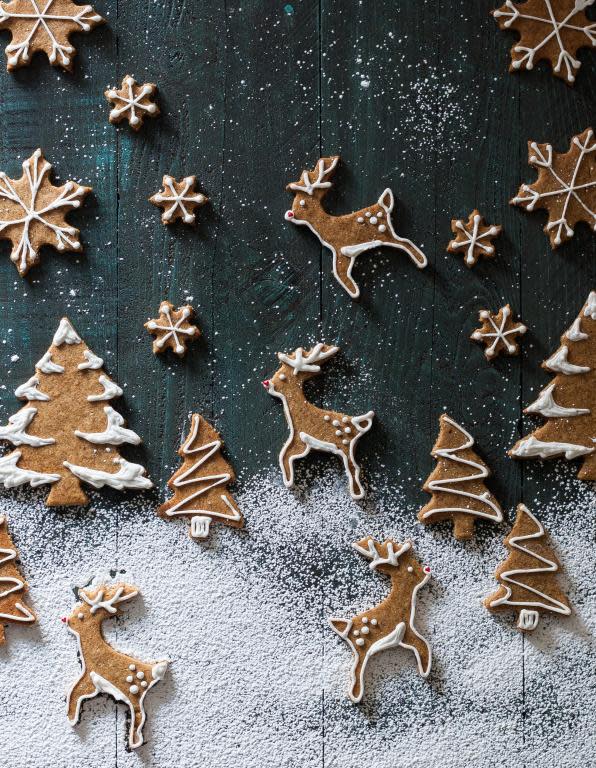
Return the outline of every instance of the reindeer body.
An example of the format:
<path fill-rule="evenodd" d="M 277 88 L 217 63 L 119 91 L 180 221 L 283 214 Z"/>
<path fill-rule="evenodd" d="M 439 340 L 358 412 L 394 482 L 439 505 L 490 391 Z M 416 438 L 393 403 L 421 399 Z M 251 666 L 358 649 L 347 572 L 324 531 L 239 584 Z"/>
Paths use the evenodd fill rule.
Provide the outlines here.
<path fill-rule="evenodd" d="M 290 435 L 279 453 L 279 461 L 286 487 L 294 486 L 294 461 L 306 456 L 312 449 L 333 454 L 341 458 L 348 479 L 350 495 L 356 500 L 365 496 L 360 480 L 360 468 L 355 459 L 356 445 L 361 436 L 371 429 L 374 411 L 354 417 L 338 412 L 319 408 L 308 401 L 303 391 L 303 382 L 320 371 L 320 363 L 336 353 L 339 348 L 318 344 L 306 354 L 301 347 L 290 355 L 278 354 L 282 365 L 270 380 L 263 382 L 269 393 L 282 401 Z"/>
<path fill-rule="evenodd" d="M 339 156 L 320 159 L 313 171 L 304 171 L 300 180 L 288 185 L 287 189 L 295 195 L 292 209 L 285 214 L 285 219 L 299 225 L 306 225 L 333 254 L 333 275 L 352 298 L 359 298 L 360 290 L 351 275 L 355 260 L 363 252 L 383 246 L 395 248 L 406 252 L 418 268 L 427 267 L 427 259 L 420 249 L 409 240 L 398 236 L 394 229 L 391 216 L 394 205 L 393 192 L 386 188 L 376 203 L 355 212 L 339 216 L 330 215 L 323 207 L 323 199 L 331 185 L 330 179 L 339 161 Z"/>
<path fill-rule="evenodd" d="M 144 700 L 147 693 L 166 673 L 168 660 L 157 662 L 143 662 L 133 657 L 115 650 L 104 638 L 101 627 L 104 620 L 118 612 L 117 605 L 134 597 L 139 593 L 135 588 L 125 584 L 112 585 L 79 591 L 82 602 L 76 605 L 67 621 L 69 629 L 77 638 L 82 669 L 81 675 L 73 685 L 67 696 L 68 720 L 74 727 L 79 721 L 83 701 L 94 697 L 100 693 L 106 693 L 129 707 L 130 714 L 129 745 L 132 750 L 143 744 L 143 729 L 146 718 Z"/>
<path fill-rule="evenodd" d="M 352 545 L 358 552 L 371 560 L 370 567 L 391 577 L 391 590 L 388 596 L 376 606 L 359 614 L 352 619 L 334 618 L 329 619 L 330 625 L 339 636 L 346 641 L 353 653 L 349 697 L 355 704 L 361 700 L 364 692 L 364 675 L 369 659 L 382 650 L 398 646 L 412 650 L 415 655 L 419 672 L 423 677 L 427 677 L 430 671 L 432 655 L 430 645 L 414 626 L 417 592 L 430 579 L 430 568 L 421 566 L 413 555 L 411 543 L 407 542 L 400 546 L 390 539 L 380 544 L 369 536 Z"/>

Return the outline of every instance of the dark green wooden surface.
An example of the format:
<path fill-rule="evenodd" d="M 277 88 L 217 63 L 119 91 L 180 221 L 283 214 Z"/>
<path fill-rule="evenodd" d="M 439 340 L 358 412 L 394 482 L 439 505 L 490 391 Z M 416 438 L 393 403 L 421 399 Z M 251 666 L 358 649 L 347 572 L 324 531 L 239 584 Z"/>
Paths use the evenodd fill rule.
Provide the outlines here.
<path fill-rule="evenodd" d="M 139 452 L 157 486 L 148 506 L 160 499 L 188 413 L 196 409 L 215 420 L 242 481 L 275 463 L 286 433 L 281 410 L 259 384 L 275 367 L 275 352 L 318 340 L 340 344 L 343 356 L 311 390 L 350 413 L 375 408 L 379 422 L 361 447 L 365 478 L 379 485 L 382 474 L 404 481 L 405 504 L 419 506 L 426 500 L 418 487 L 433 466 L 429 453 L 437 431 L 437 416 L 445 409 L 474 433 L 480 451 L 496 474 L 491 487 L 509 512 L 520 499 L 538 505 L 551 496 L 555 467 L 517 464 L 504 455 L 521 429 L 521 409 L 546 379 L 539 367 L 596 283 L 593 234 L 581 225 L 570 242 L 553 254 L 541 229 L 546 218 L 507 205 L 521 182 L 535 179 L 527 163 L 526 140 L 549 141 L 563 152 L 572 136 L 589 125 L 594 105 L 593 53 L 582 51 L 583 65 L 573 89 L 553 78 L 545 66 L 515 77 L 506 73 L 512 36 L 501 32 L 488 14 L 491 2 L 466 3 L 329 0 L 296 0 L 291 14 L 280 1 L 125 3 L 97 0 L 95 6 L 109 24 L 76 39 L 79 52 L 74 75 L 61 74 L 40 58 L 13 75 L 0 71 L 0 167 L 13 176 L 37 145 L 43 148 L 59 179 L 74 178 L 92 186 L 95 194 L 72 220 L 81 227 L 85 252 L 74 256 L 44 250 L 41 265 L 21 280 L 9 259 L 9 244 L 0 244 L 0 346 L 2 419 L 17 409 L 13 388 L 31 375 L 62 314 L 68 314 L 91 348 L 106 359 L 107 369 L 126 390 L 122 410 L 145 443 Z M 283 222 L 291 200 L 284 187 L 323 154 L 340 153 L 344 162 L 328 202 L 339 213 L 372 203 L 387 185 L 396 193 L 396 231 L 420 244 L 430 260 L 428 269 L 418 272 L 406 257 L 387 251 L 361 256 L 355 271 L 363 299 L 353 303 L 332 278 L 329 255 L 309 232 Z M 179 305 L 191 295 L 204 336 L 184 361 L 154 357 L 143 324 L 165 297 Z M 162 117 L 147 121 L 141 133 L 109 125 L 103 91 L 127 73 L 158 84 Z M 497 309 L 507 301 L 529 327 L 520 358 L 486 363 L 481 348 L 468 341 L 480 308 Z M 198 231 L 180 226 L 165 228 L 147 198 L 159 188 L 162 174 L 196 174 L 212 205 L 200 210 Z M 446 254 L 451 217 L 465 217 L 475 207 L 504 228 L 495 260 L 467 271 L 461 258 Z M 414 523 L 395 514 L 395 533 L 410 534 Z"/>

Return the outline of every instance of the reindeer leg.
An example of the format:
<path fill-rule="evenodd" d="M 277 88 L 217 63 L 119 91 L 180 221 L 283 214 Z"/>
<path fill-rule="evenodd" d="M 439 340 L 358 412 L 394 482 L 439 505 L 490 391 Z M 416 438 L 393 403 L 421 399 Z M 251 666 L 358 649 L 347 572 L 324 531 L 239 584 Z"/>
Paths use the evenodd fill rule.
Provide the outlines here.
<path fill-rule="evenodd" d="M 351 275 L 355 260 L 355 256 L 350 257 L 339 254 L 333 248 L 333 273 L 336 279 L 342 286 L 353 300 L 360 296 L 360 289 L 353 279 Z"/>
<path fill-rule="evenodd" d="M 411 649 L 414 653 L 416 657 L 419 672 L 423 677 L 427 677 L 430 671 L 431 663 L 431 649 L 426 639 L 417 633 L 415 629 L 406 623 L 404 634 L 400 644 L 403 647 Z"/>
<path fill-rule="evenodd" d="M 79 722 L 81 704 L 83 700 L 96 695 L 97 691 L 96 687 L 86 672 L 74 683 L 67 696 L 67 709 L 68 719 L 72 726 Z"/>
<path fill-rule="evenodd" d="M 141 746 L 144 742 L 143 733 L 143 729 L 146 718 L 144 710 L 140 701 L 136 704 L 130 703 L 130 718 L 129 741 L 129 745 L 131 749 L 135 749 Z"/>
<path fill-rule="evenodd" d="M 383 242 L 383 245 L 401 250 L 408 254 L 411 259 L 418 268 L 421 269 L 427 266 L 427 258 L 421 250 L 409 240 L 395 235 L 395 240 L 387 242 Z"/>
<path fill-rule="evenodd" d="M 279 462 L 282 470 L 284 483 L 286 487 L 293 487 L 294 483 L 294 476 L 293 463 L 296 459 L 305 457 L 310 451 L 310 446 L 306 445 L 300 438 L 298 434 L 294 433 L 284 445 L 279 456 Z"/>
<path fill-rule="evenodd" d="M 348 477 L 349 491 L 352 498 L 356 500 L 363 498 L 365 494 L 365 492 L 359 478 L 360 470 L 352 455 L 351 445 L 349 450 L 342 453 L 346 473 Z"/>

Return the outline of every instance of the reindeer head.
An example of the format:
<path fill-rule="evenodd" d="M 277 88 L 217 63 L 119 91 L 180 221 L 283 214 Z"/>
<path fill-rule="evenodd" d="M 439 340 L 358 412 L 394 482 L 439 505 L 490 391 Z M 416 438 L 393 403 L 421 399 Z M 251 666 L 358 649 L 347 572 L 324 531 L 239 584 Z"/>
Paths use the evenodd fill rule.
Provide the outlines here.
<path fill-rule="evenodd" d="M 309 207 L 320 209 L 320 201 L 332 185 L 330 180 L 340 159 L 338 155 L 326 158 L 321 158 L 313 170 L 309 171 L 304 170 L 299 181 L 288 184 L 286 189 L 296 195 L 291 209 L 286 212 L 285 219 L 297 223 L 309 221 Z"/>
<path fill-rule="evenodd" d="M 320 364 L 336 354 L 340 348 L 322 343 L 318 343 L 307 352 L 301 346 L 290 354 L 278 353 L 281 365 L 272 378 L 262 382 L 264 387 L 273 395 L 279 394 L 296 383 L 300 383 L 320 373 Z"/>
<path fill-rule="evenodd" d="M 118 583 L 113 585 L 102 585 L 98 587 L 88 587 L 78 591 L 79 602 L 75 605 L 71 614 L 65 620 L 70 630 L 78 634 L 83 623 L 93 621 L 100 623 L 106 618 L 117 614 L 121 604 L 134 598 L 138 593 L 137 588 L 125 583 Z"/>
<path fill-rule="evenodd" d="M 353 544 L 354 549 L 371 561 L 370 568 L 378 570 L 393 577 L 399 572 L 400 577 L 412 586 L 424 584 L 430 577 L 430 566 L 421 566 L 414 555 L 411 542 L 407 541 L 400 545 L 392 539 L 387 539 L 383 542 L 377 542 L 373 537 L 366 537 Z"/>

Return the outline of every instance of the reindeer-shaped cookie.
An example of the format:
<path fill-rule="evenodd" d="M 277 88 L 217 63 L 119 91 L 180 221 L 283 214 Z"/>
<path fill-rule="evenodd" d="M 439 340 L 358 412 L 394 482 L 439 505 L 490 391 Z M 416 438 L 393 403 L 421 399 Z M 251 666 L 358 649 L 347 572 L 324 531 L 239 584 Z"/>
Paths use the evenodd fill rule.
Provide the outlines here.
<path fill-rule="evenodd" d="M 398 236 L 393 227 L 391 215 L 394 205 L 392 189 L 386 188 L 376 203 L 353 213 L 337 216 L 329 214 L 323 207 L 323 199 L 332 185 L 330 180 L 340 159 L 338 155 L 320 159 L 312 171 L 304 170 L 299 181 L 288 184 L 287 190 L 295 194 L 292 209 L 286 212 L 285 219 L 299 225 L 307 225 L 324 246 L 331 250 L 333 257 L 333 275 L 353 299 L 359 298 L 360 290 L 352 277 L 352 271 L 356 257 L 366 251 L 383 246 L 399 249 L 407 253 L 418 268 L 427 267 L 427 259 L 420 249 L 409 240 Z"/>
<path fill-rule="evenodd" d="M 338 347 L 317 343 L 308 353 L 301 347 L 290 354 L 278 353 L 281 365 L 272 378 L 262 383 L 269 393 L 282 400 L 290 434 L 279 455 L 279 460 L 286 488 L 294 485 L 294 460 L 304 457 L 313 449 L 334 454 L 341 458 L 348 478 L 350 495 L 357 500 L 365 495 L 360 480 L 360 469 L 355 459 L 356 445 L 361 436 L 370 430 L 374 414 L 373 410 L 355 418 L 335 411 L 320 409 L 309 402 L 303 391 L 303 382 L 320 372 L 320 365 L 338 352 Z"/>
<path fill-rule="evenodd" d="M 121 604 L 134 598 L 139 592 L 135 587 L 122 583 L 111 585 L 82 589 L 77 592 L 81 602 L 76 604 L 71 615 L 65 620 L 70 631 L 77 637 L 82 673 L 71 689 L 67 698 L 68 718 L 71 725 L 76 725 L 80 718 L 82 702 L 101 693 L 105 693 L 126 704 L 130 711 L 129 747 L 134 749 L 142 745 L 145 719 L 144 700 L 148 691 L 165 676 L 168 660 L 156 662 L 144 662 L 117 651 L 104 639 L 101 628 L 104 620 L 117 614 Z"/>
<path fill-rule="evenodd" d="M 382 544 L 371 537 L 366 537 L 352 545 L 358 552 L 370 560 L 370 567 L 391 577 L 391 590 L 389 595 L 378 605 L 350 619 L 334 618 L 329 619 L 330 625 L 338 635 L 348 643 L 354 655 L 351 671 L 350 699 L 356 704 L 361 700 L 364 692 L 364 674 L 369 659 L 379 651 L 397 646 L 410 649 L 415 655 L 420 674 L 427 678 L 431 665 L 431 648 L 426 639 L 422 637 L 414 626 L 417 592 L 430 579 L 430 568 L 419 564 L 413 553 L 411 542 L 407 541 L 401 545 L 388 538 Z"/>

